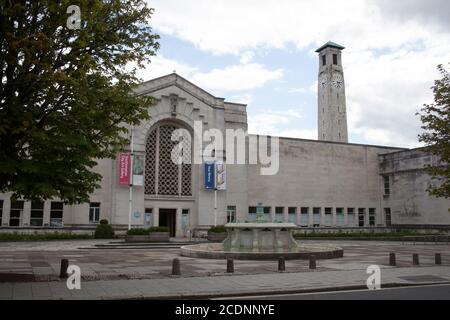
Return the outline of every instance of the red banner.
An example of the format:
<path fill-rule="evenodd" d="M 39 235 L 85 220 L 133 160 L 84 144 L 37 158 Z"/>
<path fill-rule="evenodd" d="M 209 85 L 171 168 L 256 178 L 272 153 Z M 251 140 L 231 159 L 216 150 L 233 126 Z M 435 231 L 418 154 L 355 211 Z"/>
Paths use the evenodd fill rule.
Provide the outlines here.
<path fill-rule="evenodd" d="M 119 184 L 122 185 L 129 185 L 130 183 L 130 173 L 131 161 L 131 157 L 129 153 L 120 153 L 119 158 Z"/>

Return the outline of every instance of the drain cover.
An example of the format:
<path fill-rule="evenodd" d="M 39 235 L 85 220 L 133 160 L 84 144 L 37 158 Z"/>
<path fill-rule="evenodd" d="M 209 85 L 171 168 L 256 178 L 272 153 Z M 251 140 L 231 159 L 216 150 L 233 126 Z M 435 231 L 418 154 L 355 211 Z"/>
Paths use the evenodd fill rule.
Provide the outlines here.
<path fill-rule="evenodd" d="M 407 281 L 414 282 L 429 282 L 444 281 L 448 281 L 448 279 L 433 275 L 418 275 L 416 276 L 409 276 L 397 277 L 399 278 Z"/>

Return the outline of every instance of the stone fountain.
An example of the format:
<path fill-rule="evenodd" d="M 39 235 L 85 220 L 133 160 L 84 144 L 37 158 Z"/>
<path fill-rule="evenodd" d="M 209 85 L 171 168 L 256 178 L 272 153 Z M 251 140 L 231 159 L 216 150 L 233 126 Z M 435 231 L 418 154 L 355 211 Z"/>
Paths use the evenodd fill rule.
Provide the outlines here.
<path fill-rule="evenodd" d="M 298 243 L 294 238 L 294 232 L 297 226 L 293 223 L 267 222 L 264 216 L 263 206 L 258 203 L 255 222 L 235 223 L 229 223 L 225 225 L 227 232 L 227 238 L 221 243 L 208 243 L 185 246 L 181 248 L 181 255 L 192 257 L 217 259 L 228 258 L 247 260 L 269 260 L 276 259 L 282 256 L 286 259 L 308 259 L 310 255 L 315 255 L 317 259 L 321 259 L 338 258 L 343 256 L 343 250 L 338 247 L 323 245 L 311 245 L 305 246 Z"/>

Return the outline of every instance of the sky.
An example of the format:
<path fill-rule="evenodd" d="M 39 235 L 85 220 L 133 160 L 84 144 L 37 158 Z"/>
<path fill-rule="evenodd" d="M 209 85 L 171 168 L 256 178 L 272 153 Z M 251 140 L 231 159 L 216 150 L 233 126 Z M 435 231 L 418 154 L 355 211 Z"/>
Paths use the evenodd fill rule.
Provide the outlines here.
<path fill-rule="evenodd" d="M 424 104 L 434 101 L 431 86 L 439 76 L 436 65 L 450 63 L 450 0 L 345 0 L 339 1 L 315 0 L 148 0 L 148 5 L 156 10 L 149 24 L 160 37 L 161 48 L 149 64 L 138 72 L 141 79 L 147 80 L 168 74 L 174 71 L 215 96 L 224 98 L 228 101 L 247 104 L 249 133 L 312 139 L 317 139 L 317 85 L 318 59 L 315 50 L 329 40 L 345 46 L 342 57 L 346 89 L 349 142 L 410 148 L 420 146 L 417 137 L 422 130 L 418 113 Z"/>

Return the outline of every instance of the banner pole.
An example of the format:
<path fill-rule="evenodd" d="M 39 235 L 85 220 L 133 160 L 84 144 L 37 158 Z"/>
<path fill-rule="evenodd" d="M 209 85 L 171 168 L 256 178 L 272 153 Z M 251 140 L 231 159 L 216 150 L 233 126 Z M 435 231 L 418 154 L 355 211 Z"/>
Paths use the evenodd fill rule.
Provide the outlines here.
<path fill-rule="evenodd" d="M 215 182 L 214 195 L 214 226 L 217 226 L 217 143 L 215 138 L 215 144 L 214 157 L 215 155 L 214 164 L 214 173 L 215 177 L 214 182 Z"/>
<path fill-rule="evenodd" d="M 131 126 L 131 142 L 130 151 L 131 149 L 130 158 L 130 170 L 129 174 L 130 178 L 129 189 L 129 205 L 128 224 L 128 230 L 131 230 L 131 225 L 132 209 L 133 183 L 133 168 L 134 148 L 134 126 Z"/>

